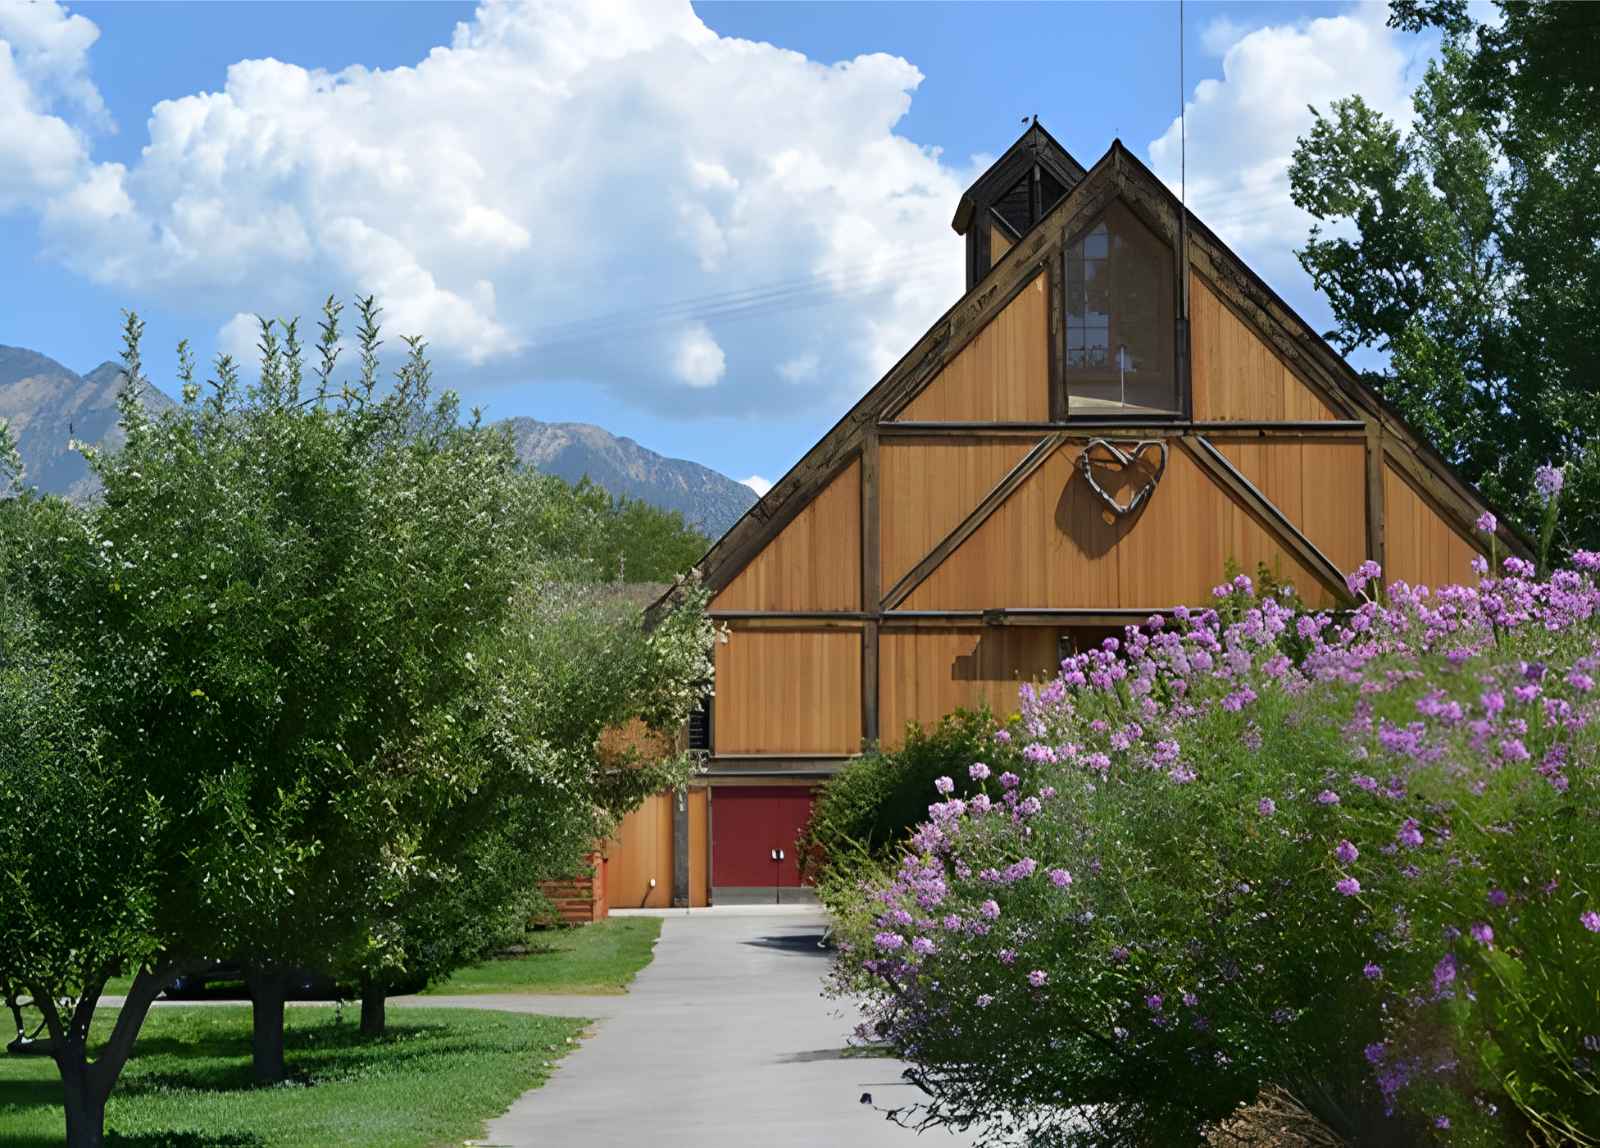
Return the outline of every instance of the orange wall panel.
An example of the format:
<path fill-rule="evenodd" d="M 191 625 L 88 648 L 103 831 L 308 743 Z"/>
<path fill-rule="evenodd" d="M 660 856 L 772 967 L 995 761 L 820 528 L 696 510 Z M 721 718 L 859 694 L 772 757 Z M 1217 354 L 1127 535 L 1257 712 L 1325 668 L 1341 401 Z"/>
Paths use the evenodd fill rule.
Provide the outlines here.
<path fill-rule="evenodd" d="M 789 611 L 851 611 L 861 609 L 860 536 L 860 463 L 856 460 L 836 477 L 712 599 L 712 610 Z"/>
<path fill-rule="evenodd" d="M 1386 463 L 1384 470 L 1384 540 L 1385 556 L 1384 585 L 1398 581 L 1435 588 L 1452 584 L 1476 584 L 1476 578 L 1470 568 L 1471 559 L 1481 553 L 1478 547 L 1463 537 L 1393 465 Z"/>
<path fill-rule="evenodd" d="M 1049 420 L 1049 322 L 1047 277 L 1041 272 L 966 345 L 897 416 L 897 421 L 1007 421 L 1040 422 Z"/>
<path fill-rule="evenodd" d="M 903 441 L 888 438 L 880 448 L 880 560 L 882 588 L 885 592 L 967 517 L 978 504 L 1026 454 L 1033 443 L 1014 439 L 991 439 L 951 443 L 928 440 Z"/>
<path fill-rule="evenodd" d="M 1294 421 L 1324 421 L 1342 418 L 1292 372 L 1267 344 L 1228 309 L 1200 275 L 1192 272 L 1190 298 L 1192 409 L 1195 420 Z"/>
<path fill-rule="evenodd" d="M 1084 442 L 1065 443 L 907 598 L 904 609 L 1069 608 L 1111 608 L 1150 609 L 1206 603 L 1230 559 L 1250 574 L 1263 562 L 1315 606 L 1332 603 L 1326 588 L 1179 447 L 1172 444 L 1167 470 L 1139 514 L 1114 520 L 1075 467 Z"/>
<path fill-rule="evenodd" d="M 1232 440 L 1212 435 L 1210 442 L 1342 572 L 1352 572 L 1366 557 L 1366 444 L 1360 439 L 1268 439 Z"/>
<path fill-rule="evenodd" d="M 880 677 L 879 696 L 882 742 L 890 746 L 901 743 L 908 721 L 928 726 L 958 708 L 974 708 L 984 702 L 1001 719 L 1018 710 L 1018 686 L 1023 682 L 1049 679 L 1059 668 L 1057 653 L 1058 630 L 1048 627 L 991 627 L 885 631 L 880 634 Z"/>
<path fill-rule="evenodd" d="M 713 704 L 713 750 L 718 754 L 847 754 L 861 750 L 861 634 L 858 630 L 744 629 L 734 627 L 727 642 L 716 647 L 716 693 Z"/>
<path fill-rule="evenodd" d="M 673 869 L 672 830 L 672 793 L 662 793 L 649 796 L 640 807 L 624 817 L 616 836 L 607 848 L 606 893 L 610 908 L 669 907 L 671 902 Z M 651 878 L 657 882 L 653 890 L 649 884 Z"/>

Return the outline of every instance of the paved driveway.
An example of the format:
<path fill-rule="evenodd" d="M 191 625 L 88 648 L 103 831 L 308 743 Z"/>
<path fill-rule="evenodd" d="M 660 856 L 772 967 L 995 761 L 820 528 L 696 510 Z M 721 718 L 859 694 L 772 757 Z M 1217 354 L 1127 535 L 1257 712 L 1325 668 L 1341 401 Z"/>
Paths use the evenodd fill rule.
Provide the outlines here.
<path fill-rule="evenodd" d="M 891 1060 L 839 1057 L 855 1018 L 819 995 L 829 956 L 815 947 L 823 926 L 821 916 L 721 916 L 714 912 L 666 919 L 655 956 L 626 997 L 584 999 L 607 1005 L 584 1015 L 600 1016 L 593 1035 L 563 1060 L 547 1085 L 522 1097 L 508 1113 L 492 1123 L 482 1144 L 508 1148 L 790 1148 L 825 1146 L 871 1148 L 963 1148 L 971 1141 L 942 1133 L 917 1134 L 890 1124 L 859 1098 L 867 1091 L 879 1107 L 910 1103 L 915 1091 L 899 1080 L 900 1064 Z"/>

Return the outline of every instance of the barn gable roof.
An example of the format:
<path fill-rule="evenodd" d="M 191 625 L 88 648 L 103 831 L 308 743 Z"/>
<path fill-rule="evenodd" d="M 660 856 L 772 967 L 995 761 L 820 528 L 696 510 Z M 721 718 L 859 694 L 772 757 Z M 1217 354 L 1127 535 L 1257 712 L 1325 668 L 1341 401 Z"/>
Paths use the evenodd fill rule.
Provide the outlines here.
<path fill-rule="evenodd" d="M 1069 192 L 918 340 L 894 366 L 732 527 L 713 544 L 696 568 L 712 591 L 720 590 L 838 474 L 877 436 L 867 432 L 902 409 L 1046 264 L 1050 255 L 1090 223 L 1113 200 L 1121 200 L 1158 234 L 1176 243 L 1180 225 L 1188 235 L 1188 266 L 1206 279 L 1227 306 L 1290 366 L 1291 370 L 1345 417 L 1368 420 L 1381 434 L 1392 464 L 1437 501 L 1457 527 L 1470 536 L 1477 517 L 1490 507 L 1486 500 L 1431 446 L 1334 349 L 1170 191 L 1120 140 L 1114 140 L 1103 156 L 1076 181 Z M 1497 540 L 1512 553 L 1532 554 L 1527 540 L 1502 521 Z M 1033 124 L 1007 155 L 1038 136 L 1066 155 L 1042 127 Z M 1061 430 L 1075 423 L 1052 422 L 1042 429 Z M 1179 419 L 1165 424 L 1181 428 L 1189 424 Z"/>

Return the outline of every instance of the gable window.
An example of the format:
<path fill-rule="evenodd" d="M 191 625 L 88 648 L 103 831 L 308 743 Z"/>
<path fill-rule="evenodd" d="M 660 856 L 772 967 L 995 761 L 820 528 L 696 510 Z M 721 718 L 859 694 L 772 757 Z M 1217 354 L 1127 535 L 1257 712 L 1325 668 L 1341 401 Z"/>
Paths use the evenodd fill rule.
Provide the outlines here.
<path fill-rule="evenodd" d="M 1069 415 L 1173 415 L 1181 412 L 1175 349 L 1174 257 L 1170 247 L 1120 203 L 1114 203 L 1065 250 L 1066 340 L 1065 370 Z"/>

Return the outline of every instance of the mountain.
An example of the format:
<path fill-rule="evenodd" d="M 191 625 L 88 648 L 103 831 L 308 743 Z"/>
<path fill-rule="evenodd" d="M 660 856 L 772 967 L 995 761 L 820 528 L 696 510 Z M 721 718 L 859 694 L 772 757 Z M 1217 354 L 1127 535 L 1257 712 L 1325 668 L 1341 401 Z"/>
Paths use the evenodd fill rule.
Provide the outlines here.
<path fill-rule="evenodd" d="M 519 458 L 537 470 L 574 482 L 586 476 L 609 492 L 682 513 L 686 520 L 714 539 L 731 526 L 757 499 L 749 488 L 714 470 L 686 460 L 667 458 L 591 424 L 545 423 L 526 417 L 508 418 Z M 115 403 L 121 372 L 119 364 L 108 362 L 81 376 L 38 352 L 0 345 L 0 419 L 8 419 L 23 458 L 26 482 L 45 491 L 79 499 L 93 495 L 96 485 L 81 456 L 67 448 L 70 438 L 116 447 L 122 440 Z M 173 406 L 172 400 L 153 388 L 146 392 L 146 405 L 154 412 Z"/>
<path fill-rule="evenodd" d="M 8 420 L 23 459 L 25 482 L 51 492 L 78 499 L 90 495 L 97 485 L 81 455 L 68 448 L 71 439 L 114 447 L 122 442 L 115 401 L 121 378 L 120 365 L 107 361 L 81 377 L 54 360 L 27 349 L 0 345 L 0 418 Z M 146 407 L 154 412 L 173 406 L 172 400 L 153 388 L 146 391 Z"/>
<path fill-rule="evenodd" d="M 574 482 L 586 476 L 615 496 L 624 496 L 680 513 L 714 540 L 735 523 L 757 501 L 753 490 L 714 470 L 687 460 L 668 458 L 647 449 L 628 438 L 615 436 L 598 426 L 580 423 L 545 423 L 526 417 L 515 417 L 504 421 L 512 432 L 518 457 L 538 470 Z"/>

